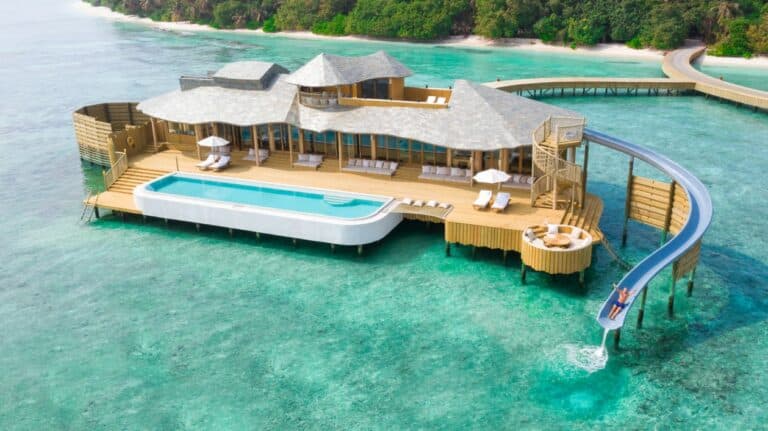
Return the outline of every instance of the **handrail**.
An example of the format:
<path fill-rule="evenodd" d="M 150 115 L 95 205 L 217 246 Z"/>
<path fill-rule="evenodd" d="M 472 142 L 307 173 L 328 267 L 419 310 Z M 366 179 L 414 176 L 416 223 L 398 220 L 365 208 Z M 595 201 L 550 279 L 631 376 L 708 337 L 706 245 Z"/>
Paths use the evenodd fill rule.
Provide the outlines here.
<path fill-rule="evenodd" d="M 124 152 L 115 152 L 115 154 L 120 154 L 116 161 L 111 165 L 109 170 L 102 171 L 105 191 L 109 189 L 119 178 L 126 171 L 128 166 L 127 157 L 127 150 L 124 150 Z"/>
<path fill-rule="evenodd" d="M 672 178 L 675 182 L 681 186 L 687 195 L 689 203 L 689 212 L 686 222 L 674 237 L 649 255 L 627 272 L 617 285 L 628 289 L 630 293 L 625 306 L 613 320 L 607 317 L 619 295 L 614 289 L 599 311 L 596 318 L 599 324 L 608 330 L 622 328 L 628 312 L 638 295 L 658 273 L 681 257 L 699 242 L 711 223 L 713 212 L 712 201 L 706 186 L 691 173 L 672 160 L 650 149 L 618 139 L 597 131 L 585 129 L 584 136 L 589 141 L 640 159 Z"/>

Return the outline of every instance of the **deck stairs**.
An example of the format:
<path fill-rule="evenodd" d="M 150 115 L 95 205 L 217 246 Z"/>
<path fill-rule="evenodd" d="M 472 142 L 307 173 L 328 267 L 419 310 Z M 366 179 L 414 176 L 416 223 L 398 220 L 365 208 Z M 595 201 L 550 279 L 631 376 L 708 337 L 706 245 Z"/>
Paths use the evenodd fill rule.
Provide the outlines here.
<path fill-rule="evenodd" d="M 146 182 L 153 180 L 168 173 L 164 171 L 134 167 L 128 167 L 126 171 L 108 188 L 108 191 L 127 194 L 132 194 L 135 187 Z"/>
<path fill-rule="evenodd" d="M 549 117 L 533 132 L 533 160 L 535 181 L 531 188 L 531 205 L 537 207 L 549 207 L 553 209 L 564 209 L 570 206 L 582 207 L 583 183 L 583 168 L 572 160 L 568 160 L 566 155 L 571 148 L 578 147 L 581 143 L 584 125 L 583 119 L 562 117 Z"/>

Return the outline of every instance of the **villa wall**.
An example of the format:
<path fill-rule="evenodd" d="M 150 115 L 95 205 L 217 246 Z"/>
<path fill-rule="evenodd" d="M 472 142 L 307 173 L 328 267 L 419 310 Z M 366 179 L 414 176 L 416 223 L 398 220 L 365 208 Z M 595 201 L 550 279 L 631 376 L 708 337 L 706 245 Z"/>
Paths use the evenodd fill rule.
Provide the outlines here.
<path fill-rule="evenodd" d="M 149 117 L 136 110 L 136 103 L 111 103 L 86 106 L 79 109 L 73 114 L 73 121 L 80 158 L 89 162 L 104 166 L 109 166 L 115 161 L 114 150 L 121 151 L 130 147 L 129 152 L 137 152 L 146 142 L 146 128 L 148 129 Z M 129 135 L 135 144 L 129 145 L 128 140 Z M 151 130 L 149 135 L 151 140 Z"/>

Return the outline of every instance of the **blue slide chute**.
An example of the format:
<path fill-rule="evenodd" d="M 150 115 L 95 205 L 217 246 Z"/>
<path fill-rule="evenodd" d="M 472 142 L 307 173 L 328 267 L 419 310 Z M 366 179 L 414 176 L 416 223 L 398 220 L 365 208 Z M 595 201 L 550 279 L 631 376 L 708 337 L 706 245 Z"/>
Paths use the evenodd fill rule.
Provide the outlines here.
<path fill-rule="evenodd" d="M 613 319 L 607 318 L 618 296 L 615 288 L 602 306 L 597 316 L 597 320 L 602 327 L 608 330 L 618 329 L 623 326 L 627 313 L 638 296 L 654 277 L 666 267 L 674 262 L 696 245 L 710 225 L 713 213 L 712 201 L 705 185 L 696 177 L 674 161 L 652 150 L 610 136 L 590 129 L 585 129 L 584 136 L 589 142 L 595 143 L 632 156 L 658 169 L 676 181 L 687 192 L 689 203 L 689 213 L 686 223 L 675 236 L 628 271 L 618 284 L 622 288 L 628 288 L 630 295 L 623 310 Z"/>

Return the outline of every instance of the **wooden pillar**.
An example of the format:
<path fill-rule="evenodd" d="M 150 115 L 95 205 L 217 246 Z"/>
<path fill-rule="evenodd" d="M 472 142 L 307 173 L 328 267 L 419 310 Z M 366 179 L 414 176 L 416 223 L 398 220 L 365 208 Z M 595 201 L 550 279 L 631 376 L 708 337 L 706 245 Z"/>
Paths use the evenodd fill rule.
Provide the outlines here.
<path fill-rule="evenodd" d="M 509 162 L 508 158 L 509 154 L 509 150 L 507 149 L 501 149 L 498 164 L 498 169 L 502 171 L 506 172 Z"/>
<path fill-rule="evenodd" d="M 472 157 L 473 159 L 472 163 L 473 163 L 472 169 L 473 173 L 482 171 L 483 169 L 483 152 L 481 151 L 473 151 Z"/>
<path fill-rule="evenodd" d="M 251 127 L 251 132 L 253 136 L 254 149 L 256 160 L 256 165 L 260 167 L 259 146 L 258 127 L 254 125 L 254 126 Z"/>
<path fill-rule="evenodd" d="M 425 161 L 424 156 L 424 142 L 420 143 L 420 160 L 422 165 L 423 165 Z"/>
<path fill-rule="evenodd" d="M 372 134 L 371 136 L 370 134 L 371 142 L 371 160 L 376 160 L 377 158 L 377 142 L 376 135 Z"/>
<path fill-rule="evenodd" d="M 299 136 L 299 153 L 304 155 L 305 151 L 304 134 L 304 130 L 300 128 L 298 128 Z"/>
<path fill-rule="evenodd" d="M 202 126 L 198 124 L 195 124 L 194 127 L 195 135 L 196 139 L 198 142 L 203 139 L 203 133 Z M 197 156 L 200 161 L 201 158 L 200 149 L 199 145 L 196 144 Z"/>
<path fill-rule="evenodd" d="M 622 232 L 622 238 L 621 242 L 622 246 L 626 245 L 628 222 L 631 208 L 632 190 L 631 191 L 633 175 L 634 157 L 632 156 L 629 161 L 629 165 L 627 181 L 625 203 L 625 217 Z"/>
<path fill-rule="evenodd" d="M 341 133 L 337 131 L 336 133 L 336 137 L 338 153 L 339 172 L 341 172 L 343 167 L 343 156 L 342 141 L 342 137 Z"/>
<path fill-rule="evenodd" d="M 293 143 L 292 130 L 292 126 L 287 124 L 289 151 L 289 157 L 290 165 L 292 168 L 293 164 Z"/>
<path fill-rule="evenodd" d="M 450 148 L 446 148 L 446 166 L 451 167 L 452 167 L 452 151 Z"/>
<path fill-rule="evenodd" d="M 131 103 L 127 103 L 127 107 L 129 119 L 129 124 L 133 125 L 134 123 L 134 119 L 132 105 Z M 150 121 L 154 120 L 152 119 L 154 118 L 150 118 Z"/>
<path fill-rule="evenodd" d="M 412 140 L 410 139 L 407 140 L 408 150 L 408 157 L 407 159 L 408 163 L 412 163 L 413 162 L 412 153 Z"/>
<path fill-rule="evenodd" d="M 151 117 L 150 118 L 150 122 L 152 134 L 154 148 L 157 149 L 158 142 L 157 139 L 157 135 L 155 118 Z"/>
<path fill-rule="evenodd" d="M 519 146 L 521 147 L 518 147 L 518 173 L 522 175 L 523 169 L 523 161 L 525 153 L 525 149 L 523 146 Z M 533 171 L 531 173 L 533 176 Z"/>
<path fill-rule="evenodd" d="M 219 136 L 219 131 L 218 124 L 216 123 L 211 123 L 212 125 L 213 135 L 218 136 Z"/>
<path fill-rule="evenodd" d="M 273 130 L 272 124 L 271 123 L 267 125 L 269 137 L 268 135 L 269 148 L 270 152 L 272 152 L 276 151 L 276 149 Z"/>
<path fill-rule="evenodd" d="M 670 189 L 665 216 L 664 225 L 661 236 L 660 245 L 663 245 L 666 241 L 670 226 L 671 222 L 671 218 L 674 204 L 675 193 L 676 187 L 676 181 L 673 180 L 670 185 Z"/>

